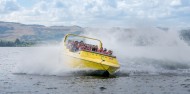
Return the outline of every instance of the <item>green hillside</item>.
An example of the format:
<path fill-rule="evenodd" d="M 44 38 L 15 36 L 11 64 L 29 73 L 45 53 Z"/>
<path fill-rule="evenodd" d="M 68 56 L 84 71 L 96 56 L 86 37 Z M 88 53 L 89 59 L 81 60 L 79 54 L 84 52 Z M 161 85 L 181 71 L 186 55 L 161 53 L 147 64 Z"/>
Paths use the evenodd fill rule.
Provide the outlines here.
<path fill-rule="evenodd" d="M 61 41 L 65 34 L 70 33 L 80 34 L 83 30 L 84 29 L 78 26 L 49 26 L 49 27 L 41 25 L 28 25 L 19 23 L 9 22 L 4 22 L 0 21 L 0 40 L 3 41 L 10 41 L 14 42 L 17 39 L 24 42 L 40 42 L 40 43 L 52 41 Z"/>

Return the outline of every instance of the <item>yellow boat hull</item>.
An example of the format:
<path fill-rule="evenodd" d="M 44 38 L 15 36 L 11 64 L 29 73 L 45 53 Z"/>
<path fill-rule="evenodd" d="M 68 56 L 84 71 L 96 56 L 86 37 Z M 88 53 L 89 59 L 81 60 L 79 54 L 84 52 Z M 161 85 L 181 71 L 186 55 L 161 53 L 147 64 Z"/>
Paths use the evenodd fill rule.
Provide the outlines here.
<path fill-rule="evenodd" d="M 65 59 L 66 57 L 68 61 L 67 62 L 69 66 L 73 68 L 84 69 L 96 70 L 101 71 L 106 71 L 110 73 L 108 74 L 112 74 L 118 69 L 119 69 L 120 66 L 116 58 L 116 57 L 105 55 L 99 53 L 86 51 L 71 52 L 70 50 L 65 47 L 64 53 Z"/>

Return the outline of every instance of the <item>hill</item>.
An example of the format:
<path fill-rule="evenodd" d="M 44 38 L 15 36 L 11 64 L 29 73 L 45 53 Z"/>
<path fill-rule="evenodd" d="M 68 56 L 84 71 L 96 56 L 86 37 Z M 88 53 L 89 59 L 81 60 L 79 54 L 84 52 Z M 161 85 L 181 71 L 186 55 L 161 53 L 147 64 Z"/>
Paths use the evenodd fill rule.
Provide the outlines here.
<path fill-rule="evenodd" d="M 79 34 L 86 30 L 89 31 L 96 31 L 99 29 L 95 28 L 96 29 L 88 28 L 84 28 L 77 26 L 47 26 L 35 24 L 24 24 L 12 22 L 6 22 L 0 21 L 0 46 L 7 46 L 11 45 L 18 46 L 30 46 L 31 44 L 40 43 L 56 43 L 61 41 L 65 34 L 70 33 Z M 107 32 L 119 32 L 119 35 L 123 36 L 124 33 L 126 36 L 126 40 L 123 41 L 135 41 L 135 45 L 140 45 L 144 46 L 148 45 L 155 44 L 153 40 L 159 40 L 156 38 L 160 38 L 163 39 L 164 34 L 169 34 L 167 33 L 169 29 L 170 28 L 164 27 L 156 27 L 162 34 L 163 35 L 159 37 L 158 35 L 155 35 L 159 32 L 153 32 L 156 29 L 149 30 L 143 33 L 139 32 L 135 29 L 129 28 L 122 28 L 118 27 L 116 28 L 112 28 Z M 182 29 L 176 32 L 179 34 L 180 39 L 184 41 L 189 45 L 190 45 L 190 28 L 185 28 L 187 29 Z M 20 44 L 19 44 L 15 41 L 19 38 Z M 169 35 L 165 37 L 172 37 Z M 152 31 L 152 32 L 148 32 L 148 31 Z M 168 39 L 170 38 L 165 38 Z"/>
<path fill-rule="evenodd" d="M 80 34 L 83 30 L 84 29 L 78 26 L 52 26 L 46 27 L 48 26 L 34 24 L 30 25 L 18 23 L 12 22 L 4 22 L 0 21 L 0 40 L 7 41 L 16 41 L 14 40 L 18 39 L 22 41 L 31 42 L 39 42 L 56 41 L 61 41 L 65 34 L 70 33 Z"/>

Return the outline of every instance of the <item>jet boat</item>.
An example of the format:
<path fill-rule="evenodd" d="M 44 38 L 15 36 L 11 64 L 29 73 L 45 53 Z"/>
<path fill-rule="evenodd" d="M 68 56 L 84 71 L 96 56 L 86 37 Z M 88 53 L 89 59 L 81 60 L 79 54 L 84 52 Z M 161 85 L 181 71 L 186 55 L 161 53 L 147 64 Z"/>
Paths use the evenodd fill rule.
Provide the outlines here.
<path fill-rule="evenodd" d="M 109 75 L 114 73 L 120 68 L 120 64 L 119 64 L 117 59 L 116 56 L 106 54 L 100 53 L 102 52 L 88 50 L 82 49 L 78 49 L 74 51 L 70 48 L 72 47 L 68 47 L 69 45 L 69 41 L 71 40 L 67 39 L 72 36 L 73 37 L 79 37 L 86 40 L 86 39 L 90 40 L 94 40 L 98 42 L 99 42 L 98 49 L 104 48 L 102 47 L 102 42 L 98 39 L 96 39 L 84 36 L 81 36 L 73 34 L 66 34 L 64 38 L 64 42 L 63 51 L 64 49 L 63 55 L 66 56 L 67 59 L 69 59 L 69 61 L 68 65 L 73 68 L 83 69 L 87 69 L 95 71 L 104 72 L 102 73 L 107 74 Z"/>

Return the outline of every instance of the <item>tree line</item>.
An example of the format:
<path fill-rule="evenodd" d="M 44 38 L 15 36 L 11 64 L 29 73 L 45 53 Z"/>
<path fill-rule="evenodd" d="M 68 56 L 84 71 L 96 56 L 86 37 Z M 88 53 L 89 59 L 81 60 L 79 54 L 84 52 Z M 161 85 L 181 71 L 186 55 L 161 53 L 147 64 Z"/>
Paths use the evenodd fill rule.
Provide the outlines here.
<path fill-rule="evenodd" d="M 31 46 L 35 44 L 34 42 L 29 42 L 21 41 L 18 39 L 14 40 L 16 41 L 6 41 L 0 40 L 0 47 L 27 47 Z"/>

